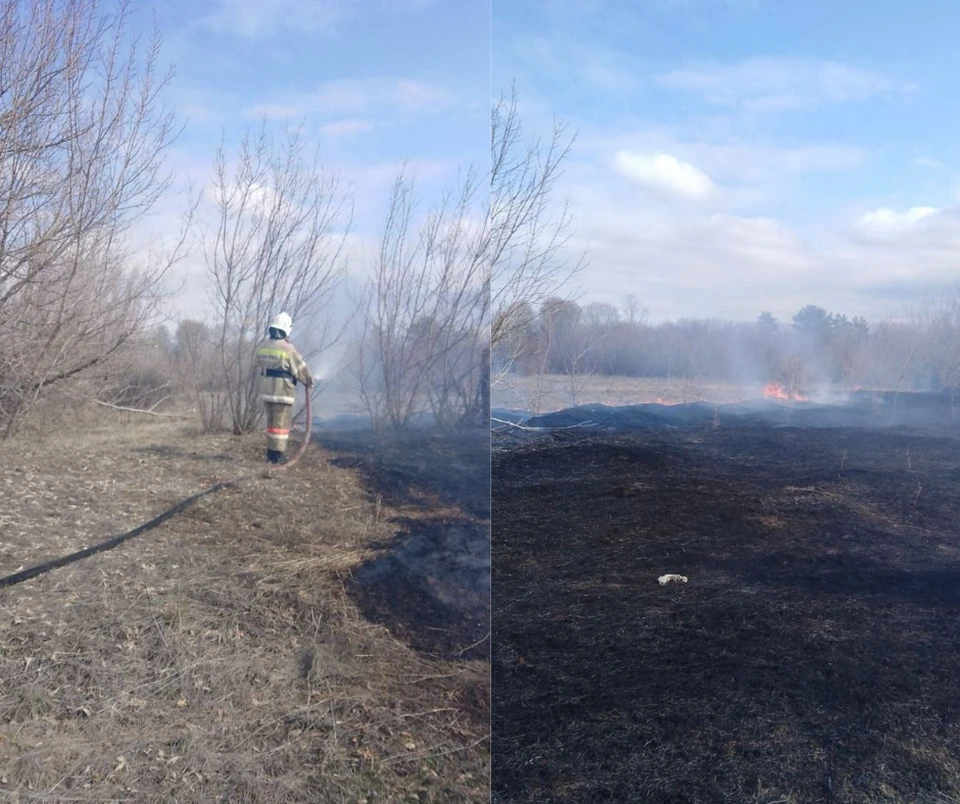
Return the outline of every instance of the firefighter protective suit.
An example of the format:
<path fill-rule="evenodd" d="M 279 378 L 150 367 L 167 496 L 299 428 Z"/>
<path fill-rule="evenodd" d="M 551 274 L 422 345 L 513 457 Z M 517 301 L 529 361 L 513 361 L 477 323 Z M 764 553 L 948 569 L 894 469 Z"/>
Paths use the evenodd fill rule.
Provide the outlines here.
<path fill-rule="evenodd" d="M 294 346 L 284 337 L 272 337 L 257 346 L 255 368 L 257 376 L 257 392 L 266 409 L 267 460 L 280 463 L 287 448 L 292 420 L 296 385 L 299 381 L 309 388 L 313 385 L 314 381 L 304 360 Z M 273 330 L 272 334 L 281 336 L 285 333 Z"/>

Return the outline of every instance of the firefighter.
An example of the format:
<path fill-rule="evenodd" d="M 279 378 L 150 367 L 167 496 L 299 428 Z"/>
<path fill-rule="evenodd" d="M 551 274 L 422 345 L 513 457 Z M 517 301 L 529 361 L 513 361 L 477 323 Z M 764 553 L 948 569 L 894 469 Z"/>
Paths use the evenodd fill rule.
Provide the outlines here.
<path fill-rule="evenodd" d="M 262 342 L 256 350 L 256 368 L 259 396 L 266 408 L 267 461 L 276 464 L 287 463 L 285 455 L 291 426 L 296 384 L 300 381 L 309 390 L 315 383 L 305 362 L 297 350 L 288 340 L 292 327 L 291 317 L 282 311 L 269 326 L 269 339 Z"/>

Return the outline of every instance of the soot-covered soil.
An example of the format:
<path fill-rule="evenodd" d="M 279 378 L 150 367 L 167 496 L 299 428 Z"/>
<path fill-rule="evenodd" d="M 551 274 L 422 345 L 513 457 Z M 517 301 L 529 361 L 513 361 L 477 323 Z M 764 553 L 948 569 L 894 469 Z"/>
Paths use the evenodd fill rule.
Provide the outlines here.
<path fill-rule="evenodd" d="M 485 427 L 449 432 L 419 429 L 380 435 L 371 431 L 321 432 L 318 437 L 325 447 L 340 454 L 332 462 L 339 467 L 358 470 L 373 495 L 394 511 L 390 521 L 396 533 L 389 541 L 377 545 L 383 551 L 357 568 L 345 588 L 369 620 L 386 625 L 393 633 L 423 653 L 446 659 L 490 659 L 490 431 Z"/>
<path fill-rule="evenodd" d="M 896 429 L 722 427 L 589 435 L 573 430 L 494 452 L 493 471 L 493 710 L 494 800 L 501 802 L 960 802 L 960 441 Z M 688 584 L 657 584 L 664 573 L 684 574 Z"/>

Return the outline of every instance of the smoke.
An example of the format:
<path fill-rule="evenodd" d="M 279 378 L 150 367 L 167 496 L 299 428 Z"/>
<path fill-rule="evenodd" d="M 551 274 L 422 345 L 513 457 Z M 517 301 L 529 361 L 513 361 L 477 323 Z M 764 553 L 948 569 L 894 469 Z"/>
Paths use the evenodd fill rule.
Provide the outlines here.
<path fill-rule="evenodd" d="M 318 356 L 314 358 L 309 367 L 312 375 L 318 383 L 332 383 L 341 378 L 345 371 L 348 346 L 341 342 L 326 349 Z"/>
<path fill-rule="evenodd" d="M 316 382 L 319 393 L 314 415 L 315 419 L 324 423 L 324 427 L 337 427 L 349 429 L 360 428 L 368 424 L 366 417 L 359 415 L 359 395 L 354 374 L 351 370 L 352 343 L 349 338 L 345 338 L 327 348 L 309 361 L 309 368 Z"/>

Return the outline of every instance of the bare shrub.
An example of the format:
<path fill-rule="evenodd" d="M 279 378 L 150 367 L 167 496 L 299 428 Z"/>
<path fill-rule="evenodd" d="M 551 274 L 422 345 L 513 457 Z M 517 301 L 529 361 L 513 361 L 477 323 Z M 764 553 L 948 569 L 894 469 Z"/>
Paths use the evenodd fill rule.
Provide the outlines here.
<path fill-rule="evenodd" d="M 811 382 L 811 375 L 807 361 L 800 355 L 795 354 L 781 358 L 777 369 L 776 380 L 783 388 L 786 393 L 791 396 L 802 395 L 808 388 Z"/>
<path fill-rule="evenodd" d="M 309 157 L 300 129 L 286 129 L 276 140 L 263 124 L 257 134 L 246 133 L 232 168 L 225 145 L 219 147 L 214 166 L 214 190 L 209 212 L 201 221 L 201 237 L 212 300 L 218 323 L 214 335 L 221 383 L 214 393 L 224 395 L 208 398 L 211 413 L 226 403 L 231 428 L 238 434 L 254 429 L 263 413 L 257 399 L 252 369 L 255 348 L 273 315 L 282 310 L 290 313 L 302 332 L 307 321 L 312 325 L 310 344 L 299 348 L 307 361 L 337 338 L 330 313 L 335 293 L 345 273 L 343 249 L 352 218 L 350 195 L 342 187 L 338 176 L 326 172 L 316 151 Z"/>
<path fill-rule="evenodd" d="M 171 264 L 183 254 L 183 232 L 166 257 L 132 258 L 128 233 L 169 187 L 169 176 L 163 172 L 163 157 L 177 134 L 172 114 L 163 107 L 161 97 L 170 75 L 158 72 L 159 36 L 145 44 L 129 24 L 129 6 L 125 1 L 105 8 L 95 0 L 27 0 L 3 5 L 0 37 L 0 290 L 0 430 L 6 438 L 14 433 L 22 417 L 56 386 L 103 365 L 152 320 L 164 295 L 163 280 Z"/>
<path fill-rule="evenodd" d="M 205 323 L 188 319 L 180 322 L 177 329 L 174 350 L 174 362 L 177 369 L 181 391 L 185 397 L 194 401 L 203 432 L 219 432 L 229 427 L 229 403 L 218 354 L 215 334 Z"/>
<path fill-rule="evenodd" d="M 489 234 L 489 254 L 491 293 L 491 350 L 499 356 L 500 366 L 508 366 L 521 355 L 515 351 L 519 346 L 517 335 L 527 324 L 529 310 L 537 308 L 551 296 L 557 296 L 585 264 L 585 255 L 570 261 L 564 254 L 570 240 L 571 209 L 568 202 L 557 211 L 553 205 L 553 194 L 574 141 L 565 124 L 556 123 L 548 140 L 534 139 L 525 142 L 515 87 L 509 97 L 501 96 L 492 108 Z"/>
<path fill-rule="evenodd" d="M 361 401 L 376 429 L 407 427 L 421 407 L 428 407 L 439 426 L 485 419 L 488 401 L 484 388 L 490 349 L 486 322 L 489 304 L 485 222 L 477 222 L 477 194 L 481 185 L 475 172 L 465 174 L 457 189 L 446 194 L 417 226 L 415 222 L 416 196 L 413 184 L 401 173 L 394 185 L 378 253 L 363 305 L 363 334 L 357 365 Z"/>
<path fill-rule="evenodd" d="M 919 324 L 925 335 L 921 351 L 921 359 L 930 376 L 930 382 L 935 388 L 960 386 L 960 283 L 956 283 L 950 290 L 931 302 L 920 316 Z"/>

